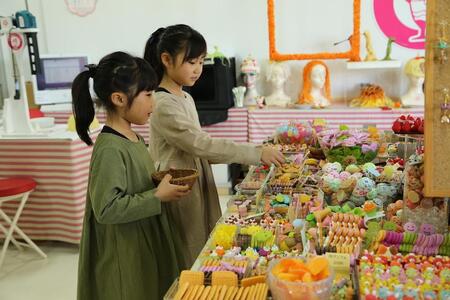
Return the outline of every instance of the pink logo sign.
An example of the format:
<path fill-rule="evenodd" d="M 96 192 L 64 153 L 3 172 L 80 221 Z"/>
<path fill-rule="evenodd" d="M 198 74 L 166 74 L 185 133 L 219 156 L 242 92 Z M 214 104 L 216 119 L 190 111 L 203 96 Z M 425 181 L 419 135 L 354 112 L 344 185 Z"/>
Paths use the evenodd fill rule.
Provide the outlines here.
<path fill-rule="evenodd" d="M 380 28 L 387 37 L 394 38 L 396 43 L 404 47 L 414 49 L 425 49 L 426 17 L 426 0 L 374 0 L 374 11 L 377 22 Z"/>

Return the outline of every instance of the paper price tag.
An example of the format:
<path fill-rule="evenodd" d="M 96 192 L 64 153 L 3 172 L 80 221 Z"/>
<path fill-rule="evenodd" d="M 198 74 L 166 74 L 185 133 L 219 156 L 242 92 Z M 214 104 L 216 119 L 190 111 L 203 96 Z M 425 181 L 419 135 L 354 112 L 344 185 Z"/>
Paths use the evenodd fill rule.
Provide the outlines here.
<path fill-rule="evenodd" d="M 330 266 L 336 273 L 340 273 L 344 275 L 349 275 L 350 273 L 350 255 L 348 254 L 336 253 L 326 253 L 325 255 L 329 261 L 330 265 Z"/>

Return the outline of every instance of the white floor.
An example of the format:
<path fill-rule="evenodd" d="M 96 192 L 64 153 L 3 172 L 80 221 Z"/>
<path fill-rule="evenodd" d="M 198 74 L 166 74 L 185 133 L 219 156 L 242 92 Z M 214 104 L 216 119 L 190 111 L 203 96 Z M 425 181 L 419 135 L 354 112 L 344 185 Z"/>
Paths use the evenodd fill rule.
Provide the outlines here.
<path fill-rule="evenodd" d="M 41 259 L 36 253 L 31 250 L 27 249 L 21 252 L 17 251 L 14 247 L 10 247 L 6 254 L 5 262 L 0 269 L 0 300 L 72 300 L 76 299 L 77 268 L 78 258 L 78 246 L 63 243 L 53 242 L 42 242 L 38 244 L 48 257 L 47 259 Z M 222 212 L 230 196 L 220 196 Z"/>

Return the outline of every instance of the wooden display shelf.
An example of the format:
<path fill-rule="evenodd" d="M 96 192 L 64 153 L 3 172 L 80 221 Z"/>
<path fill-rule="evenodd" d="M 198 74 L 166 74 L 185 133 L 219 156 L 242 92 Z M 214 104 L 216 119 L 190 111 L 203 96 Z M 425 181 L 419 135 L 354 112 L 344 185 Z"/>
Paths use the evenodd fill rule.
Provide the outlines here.
<path fill-rule="evenodd" d="M 39 32 L 39 29 L 37 28 L 14 28 L 10 29 L 1 29 L 0 31 L 0 35 L 2 35 L 12 33 L 35 33 Z"/>
<path fill-rule="evenodd" d="M 378 69 L 397 69 L 401 67 L 401 61 L 397 60 L 393 60 L 387 61 L 379 60 L 381 61 L 373 61 L 351 62 L 347 62 L 346 67 L 347 65 L 347 69 L 351 70 Z"/>

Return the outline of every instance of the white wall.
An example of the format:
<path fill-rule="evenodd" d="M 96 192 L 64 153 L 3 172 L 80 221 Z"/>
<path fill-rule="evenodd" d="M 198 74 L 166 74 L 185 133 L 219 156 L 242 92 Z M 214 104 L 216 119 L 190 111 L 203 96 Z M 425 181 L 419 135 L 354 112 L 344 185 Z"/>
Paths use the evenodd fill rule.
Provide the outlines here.
<path fill-rule="evenodd" d="M 115 0 L 98 0 L 96 11 L 91 15 L 84 17 L 75 16 L 66 9 L 64 0 L 29 0 L 31 10 L 38 18 L 38 24 L 42 30 L 40 34 L 41 53 L 87 53 L 92 63 L 98 61 L 103 55 L 116 50 L 125 50 L 137 55 L 142 55 L 145 43 L 150 34 L 159 27 L 177 23 L 187 23 L 202 33 L 208 42 L 209 50 L 216 44 L 227 56 L 236 56 L 239 62 L 250 53 L 261 62 L 263 69 L 268 60 L 267 4 L 265 0 L 131 0 L 127 1 Z M 330 36 L 330 32 L 319 31 L 322 24 L 310 24 L 311 20 L 305 17 L 306 11 L 313 9 L 319 13 L 324 10 L 323 6 L 329 4 L 336 18 L 321 18 L 328 28 L 337 28 L 329 31 L 337 34 L 331 42 L 342 40 L 348 36 L 342 36 L 343 29 L 339 30 L 340 20 L 346 20 L 352 15 L 348 10 L 351 5 L 352 0 L 338 0 L 346 4 L 341 7 L 335 5 L 336 1 L 330 0 L 275 0 L 277 5 L 298 5 L 295 10 L 286 10 L 291 16 L 287 26 L 280 24 L 284 40 L 295 39 L 300 27 L 303 33 L 300 45 L 317 45 L 324 42 L 322 32 Z M 383 86 L 389 96 L 398 96 L 405 90 L 406 82 L 401 70 L 349 71 L 345 69 L 345 61 L 328 61 L 332 74 L 332 95 L 337 98 L 350 98 L 358 94 L 359 84 L 368 82 L 377 83 Z M 361 32 L 367 29 L 371 31 L 374 47 L 379 58 L 384 56 L 387 38 L 380 31 L 373 15 L 373 0 L 362 0 Z M 286 87 L 289 95 L 295 98 L 301 85 L 301 71 L 305 61 L 294 61 L 289 63 L 292 75 Z M 419 53 L 415 50 L 406 49 L 394 44 L 392 53 L 393 57 L 405 61 Z M 7 14 L 18 9 L 16 4 L 23 1 L 2 0 L 0 4 L 0 15 Z M 262 79 L 258 87 L 261 93 L 267 93 L 269 88 Z M 395 0 L 397 6 L 405 5 L 406 1 Z M 342 21 L 343 28 L 347 28 L 350 23 Z M 365 55 L 363 38 L 361 57 Z M 302 7 L 302 1 L 307 1 L 308 7 Z"/>

